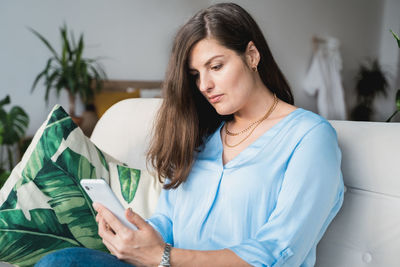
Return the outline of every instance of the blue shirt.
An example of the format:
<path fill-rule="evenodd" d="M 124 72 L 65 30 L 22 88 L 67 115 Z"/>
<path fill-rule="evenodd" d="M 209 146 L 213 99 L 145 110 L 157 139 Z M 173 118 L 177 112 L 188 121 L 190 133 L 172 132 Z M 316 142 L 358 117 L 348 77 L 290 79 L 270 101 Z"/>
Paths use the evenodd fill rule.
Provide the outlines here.
<path fill-rule="evenodd" d="M 155 214 L 148 221 L 162 236 L 165 241 L 179 248 L 202 250 L 215 250 L 227 248 L 231 250 L 248 263 L 254 266 L 314 266 L 316 257 L 316 247 L 327 227 L 342 205 L 344 188 L 340 167 L 341 161 L 341 153 L 338 146 L 336 132 L 327 120 L 314 113 L 298 108 L 276 124 L 224 166 L 222 160 L 223 145 L 220 134 L 221 127 L 206 140 L 204 148 L 198 153 L 187 181 L 174 190 L 162 190 Z"/>

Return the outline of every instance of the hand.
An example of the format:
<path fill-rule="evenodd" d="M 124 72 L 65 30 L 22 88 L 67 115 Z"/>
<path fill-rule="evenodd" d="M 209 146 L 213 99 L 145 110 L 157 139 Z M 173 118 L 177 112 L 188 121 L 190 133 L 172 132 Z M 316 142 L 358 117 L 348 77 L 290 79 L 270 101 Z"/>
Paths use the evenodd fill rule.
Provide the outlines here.
<path fill-rule="evenodd" d="M 134 265 L 137 266 L 157 266 L 161 260 L 165 244 L 162 238 L 156 230 L 141 217 L 130 209 L 125 210 L 125 215 L 128 220 L 138 228 L 138 230 L 132 230 L 125 226 L 105 207 L 98 203 L 93 203 L 93 207 L 98 213 L 96 217 L 99 227 L 99 234 L 108 250 L 119 259 Z"/>

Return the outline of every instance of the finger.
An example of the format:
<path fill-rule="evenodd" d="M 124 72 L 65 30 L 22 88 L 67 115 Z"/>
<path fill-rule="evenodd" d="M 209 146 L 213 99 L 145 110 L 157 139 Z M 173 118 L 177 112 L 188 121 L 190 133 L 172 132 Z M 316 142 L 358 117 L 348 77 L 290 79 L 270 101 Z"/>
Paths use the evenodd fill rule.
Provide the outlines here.
<path fill-rule="evenodd" d="M 95 218 L 96 222 L 99 223 L 102 219 L 102 218 L 101 214 L 98 213 Z"/>
<path fill-rule="evenodd" d="M 107 240 L 109 242 L 118 242 L 118 240 L 115 232 L 114 231 L 105 220 L 101 220 L 99 224 L 99 236 L 102 237 L 103 240 Z"/>
<path fill-rule="evenodd" d="M 105 208 L 103 205 L 97 202 L 93 202 L 92 205 L 93 208 L 98 212 L 99 209 L 104 208 Z"/>
<path fill-rule="evenodd" d="M 138 213 L 133 212 L 131 208 L 127 208 L 125 212 L 125 215 L 129 222 L 130 222 L 136 226 L 137 226 L 138 229 L 142 229 L 149 225 L 147 223 Z"/>
<path fill-rule="evenodd" d="M 104 238 L 104 235 L 107 230 L 108 230 L 106 224 L 107 223 L 103 220 L 100 220 L 98 224 L 98 233 L 100 237 Z"/>
<path fill-rule="evenodd" d="M 103 220 L 106 221 L 115 233 L 122 232 L 124 233 L 125 232 L 129 230 L 129 228 L 128 228 L 121 223 L 117 217 L 109 210 L 105 207 L 98 203 L 96 205 L 97 210 Z"/>
<path fill-rule="evenodd" d="M 108 241 L 103 239 L 103 241 L 102 239 L 104 245 L 105 245 L 112 255 L 116 256 L 117 255 L 117 251 L 113 244 Z"/>

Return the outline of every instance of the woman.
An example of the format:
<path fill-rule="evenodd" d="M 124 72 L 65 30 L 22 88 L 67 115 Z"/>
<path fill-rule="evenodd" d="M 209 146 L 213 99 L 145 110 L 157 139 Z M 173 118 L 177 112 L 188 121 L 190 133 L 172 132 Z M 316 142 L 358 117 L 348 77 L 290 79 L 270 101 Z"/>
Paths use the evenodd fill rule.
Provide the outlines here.
<path fill-rule="evenodd" d="M 176 36 L 164 85 L 164 100 L 156 122 L 155 133 L 148 156 L 150 161 L 157 171 L 161 181 L 166 180 L 155 214 L 147 221 L 128 209 L 125 216 L 140 229 L 134 232 L 125 227 L 105 208 L 98 204 L 93 204 L 98 213 L 99 233 L 107 247 L 114 256 L 86 249 L 66 249 L 46 257 L 39 263 L 54 265 L 58 262 L 76 264 L 75 260 L 84 266 L 92 265 L 143 266 L 313 266 L 315 262 L 316 246 L 329 224 L 340 208 L 343 200 L 343 184 L 340 169 L 341 154 L 338 145 L 335 131 L 325 119 L 311 112 L 293 106 L 293 99 L 289 86 L 274 60 L 260 29 L 248 13 L 236 4 L 217 4 L 199 12 L 182 27 Z"/>

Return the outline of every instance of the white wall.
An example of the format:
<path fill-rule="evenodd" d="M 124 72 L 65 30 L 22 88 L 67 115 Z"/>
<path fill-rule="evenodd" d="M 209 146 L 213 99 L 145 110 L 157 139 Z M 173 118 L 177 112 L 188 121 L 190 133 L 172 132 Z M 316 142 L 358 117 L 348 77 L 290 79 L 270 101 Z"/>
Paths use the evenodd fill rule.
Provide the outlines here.
<path fill-rule="evenodd" d="M 353 106 L 353 95 L 354 77 L 358 69 L 359 63 L 366 57 L 379 57 L 379 50 L 382 10 L 382 1 L 374 0 L 369 1 L 359 0 L 295 0 L 291 1 L 273 0 L 263 1 L 241 0 L 234 0 L 239 4 L 249 10 L 261 27 L 279 64 L 286 75 L 292 87 L 297 105 L 317 112 L 315 97 L 307 95 L 302 88 L 302 83 L 311 59 L 312 51 L 312 45 L 311 40 L 313 35 L 330 36 L 338 38 L 341 43 L 341 53 L 343 60 L 343 69 L 342 73 L 347 104 Z"/>
<path fill-rule="evenodd" d="M 76 34 L 84 32 L 87 45 L 86 56 L 91 57 L 103 56 L 108 58 L 101 60 L 110 79 L 152 79 L 161 80 L 164 75 L 173 36 L 179 26 L 196 11 L 217 1 L 153 0 L 144 1 L 136 0 L 34 0 L 0 0 L 0 98 L 10 93 L 13 103 L 23 106 L 30 116 L 32 121 L 27 134 L 33 134 L 54 104 L 59 102 L 67 109 L 68 104 L 64 95 L 58 100 L 53 94 L 48 106 L 44 105 L 44 88 L 40 86 L 30 95 L 30 88 L 35 77 L 43 67 L 50 54 L 35 36 L 27 30 L 27 26 L 34 28 L 45 36 L 57 47 L 59 46 L 59 28 L 65 21 Z M 290 0 L 235 0 L 253 15 L 265 34 L 276 59 L 292 85 L 297 105 L 311 110 L 316 111 L 316 98 L 307 95 L 302 89 L 301 85 L 312 54 L 311 39 L 312 35 L 330 35 L 338 38 L 342 44 L 341 48 L 344 66 L 343 75 L 347 98 L 350 106 L 353 102 L 352 93 L 355 75 L 359 64 L 364 58 L 381 56 L 380 47 L 382 36 L 383 19 L 387 8 L 385 2 L 400 2 L 396 0 L 369 0 Z M 391 20 L 397 20 L 399 25 L 398 16 L 390 15 Z"/>
<path fill-rule="evenodd" d="M 60 47 L 59 36 L 59 26 L 66 22 L 69 28 L 74 30 L 75 34 L 84 33 L 87 47 L 86 56 L 91 57 L 103 56 L 107 58 L 102 61 L 109 78 L 120 79 L 162 80 L 168 59 L 172 38 L 179 26 L 183 23 L 197 10 L 207 6 L 209 2 L 177 0 L 153 0 L 149 1 L 131 0 L 87 0 L 83 1 L 75 0 L 0 0 L 0 99 L 9 93 L 13 104 L 22 106 L 30 115 L 31 121 L 28 134 L 32 135 L 43 121 L 54 104 L 60 102 L 67 110 L 68 104 L 66 94 L 62 94 L 59 100 L 52 94 L 48 107 L 44 103 L 44 88 L 41 83 L 31 95 L 30 89 L 35 77 L 44 67 L 50 53 L 39 40 L 26 27 L 32 27 L 46 37 L 56 49 Z M 79 108 L 78 114 L 83 110 Z"/>
<path fill-rule="evenodd" d="M 380 121 L 384 121 L 392 114 L 395 109 L 395 96 L 397 89 L 400 89 L 400 50 L 395 40 L 389 30 L 391 29 L 398 34 L 400 33 L 400 0 L 385 0 L 384 5 L 381 29 L 379 57 L 384 70 L 388 75 L 389 87 L 388 93 L 389 101 L 383 97 L 379 97 L 375 103 L 375 106 L 377 110 L 376 119 Z M 400 116 L 397 116 L 393 119 L 399 120 Z"/>

